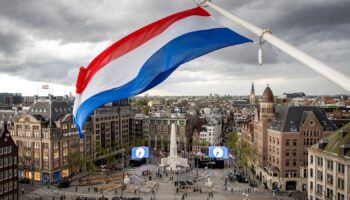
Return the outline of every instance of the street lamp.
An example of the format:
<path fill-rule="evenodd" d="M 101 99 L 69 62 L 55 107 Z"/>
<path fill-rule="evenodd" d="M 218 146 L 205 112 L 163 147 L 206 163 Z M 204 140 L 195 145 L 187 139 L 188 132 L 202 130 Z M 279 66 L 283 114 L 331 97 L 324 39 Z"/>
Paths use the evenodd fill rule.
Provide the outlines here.
<path fill-rule="evenodd" d="M 125 149 L 120 150 L 122 151 L 122 158 L 123 162 L 122 166 L 123 164 L 122 169 L 122 176 L 123 174 L 122 179 L 122 184 L 121 197 L 123 197 L 123 193 L 125 185 L 124 181 L 125 175 L 124 174 L 125 160 L 125 151 L 124 153 Z"/>

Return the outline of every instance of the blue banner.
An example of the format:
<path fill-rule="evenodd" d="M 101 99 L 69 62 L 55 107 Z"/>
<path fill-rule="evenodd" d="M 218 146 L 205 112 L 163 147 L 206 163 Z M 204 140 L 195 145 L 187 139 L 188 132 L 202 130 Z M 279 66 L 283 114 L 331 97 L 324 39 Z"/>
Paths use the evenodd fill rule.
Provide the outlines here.
<path fill-rule="evenodd" d="M 47 173 L 42 173 L 42 181 L 45 183 L 49 183 L 49 174 Z"/>
<path fill-rule="evenodd" d="M 132 153 L 131 158 L 132 160 L 136 160 L 144 158 L 148 158 L 149 156 L 149 147 L 143 146 L 141 147 L 133 147 L 132 149 Z"/>
<path fill-rule="evenodd" d="M 226 147 L 222 146 L 209 146 L 209 153 L 208 153 L 210 158 L 227 159 L 228 159 L 228 149 Z"/>
<path fill-rule="evenodd" d="M 53 175 L 53 178 L 55 183 L 60 182 L 61 182 L 61 173 L 59 170 L 57 173 L 56 171 Z"/>

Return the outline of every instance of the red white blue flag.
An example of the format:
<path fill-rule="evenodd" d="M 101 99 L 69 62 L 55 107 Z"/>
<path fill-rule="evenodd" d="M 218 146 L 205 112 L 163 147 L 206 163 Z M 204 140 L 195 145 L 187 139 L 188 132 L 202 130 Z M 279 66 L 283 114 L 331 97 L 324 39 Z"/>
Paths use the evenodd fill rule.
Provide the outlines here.
<path fill-rule="evenodd" d="M 200 7 L 183 11 L 166 17 L 148 25 L 130 34 L 113 44 L 97 56 L 86 68 L 81 67 L 77 80 L 76 87 L 76 99 L 74 105 L 74 122 L 82 138 L 82 128 L 85 121 L 92 111 L 100 106 L 110 102 L 128 98 L 144 92 L 154 87 L 163 81 L 178 67 L 182 64 L 215 50 L 229 46 L 250 42 L 252 41 L 217 23 L 211 18 L 209 13 Z"/>

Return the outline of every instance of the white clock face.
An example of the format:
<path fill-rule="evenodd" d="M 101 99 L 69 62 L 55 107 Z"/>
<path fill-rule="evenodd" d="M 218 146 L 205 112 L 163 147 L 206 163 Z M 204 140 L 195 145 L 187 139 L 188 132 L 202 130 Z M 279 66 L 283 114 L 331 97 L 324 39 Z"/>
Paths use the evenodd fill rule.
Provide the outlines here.
<path fill-rule="evenodd" d="M 137 148 L 136 151 L 136 157 L 139 158 L 143 158 L 145 154 L 145 150 L 141 147 L 139 148 Z"/>
<path fill-rule="evenodd" d="M 213 149 L 213 153 L 214 157 L 219 158 L 221 158 L 222 157 L 224 152 L 223 151 L 220 147 L 216 147 Z"/>

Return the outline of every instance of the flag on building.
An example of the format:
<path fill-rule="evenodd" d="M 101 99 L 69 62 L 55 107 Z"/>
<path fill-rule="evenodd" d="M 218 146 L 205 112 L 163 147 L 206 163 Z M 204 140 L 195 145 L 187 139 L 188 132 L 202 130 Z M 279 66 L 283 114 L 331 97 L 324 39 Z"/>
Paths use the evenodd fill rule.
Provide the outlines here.
<path fill-rule="evenodd" d="M 126 36 L 109 47 L 97 56 L 86 68 L 82 67 L 80 69 L 76 85 L 76 96 L 73 113 L 75 124 L 82 138 L 82 127 L 85 121 L 92 111 L 100 106 L 110 102 L 128 98 L 149 90 L 162 82 L 178 67 L 182 64 L 215 50 L 229 46 L 250 42 L 252 41 L 213 21 L 209 13 L 200 7 L 183 11 L 166 17 L 144 27 Z"/>

